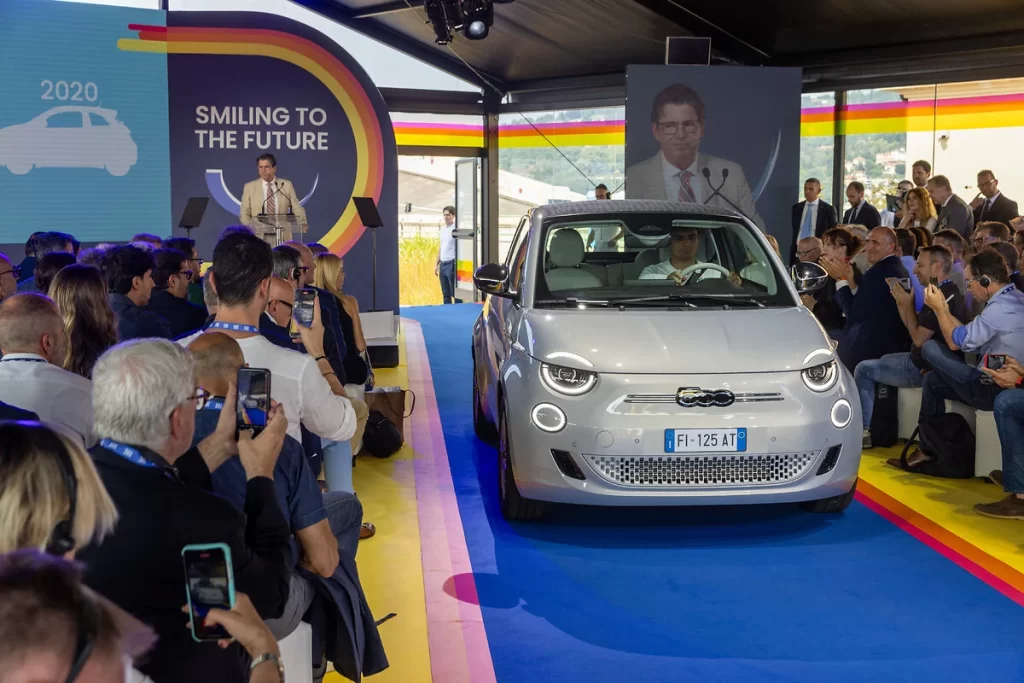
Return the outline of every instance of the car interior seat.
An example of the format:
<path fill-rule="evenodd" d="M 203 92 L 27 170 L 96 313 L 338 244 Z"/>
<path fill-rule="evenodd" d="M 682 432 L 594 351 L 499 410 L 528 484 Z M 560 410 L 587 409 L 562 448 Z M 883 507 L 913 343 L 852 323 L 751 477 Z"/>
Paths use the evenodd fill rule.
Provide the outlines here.
<path fill-rule="evenodd" d="M 547 257 L 547 271 L 545 275 L 549 290 L 555 291 L 588 288 L 601 288 L 602 280 L 592 273 L 580 268 L 585 252 L 583 239 L 575 229 L 566 228 L 557 231 L 551 239 Z"/>

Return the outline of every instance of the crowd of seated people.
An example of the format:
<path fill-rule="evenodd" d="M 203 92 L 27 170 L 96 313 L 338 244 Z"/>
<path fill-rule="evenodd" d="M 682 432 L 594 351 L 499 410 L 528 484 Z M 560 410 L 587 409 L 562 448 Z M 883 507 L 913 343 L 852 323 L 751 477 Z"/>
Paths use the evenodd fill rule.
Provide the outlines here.
<path fill-rule="evenodd" d="M 368 373 L 349 358 L 366 350 L 355 300 L 342 293 L 343 275 L 329 263 L 326 287 L 317 292 L 312 326 L 290 325 L 296 290 L 316 283 L 313 247 L 295 243 L 273 249 L 244 227 L 227 228 L 213 251 L 213 266 L 201 276 L 202 261 L 191 239 L 138 234 L 126 245 L 100 245 L 80 252 L 74 238 L 63 233 L 34 233 L 21 265 L 0 254 L 0 621 L 0 643 L 33 646 L 32 656 L 0 660 L 5 672 L 56 669 L 85 681 L 280 681 L 278 644 L 306 620 L 315 633 L 308 663 L 317 681 L 323 677 L 329 663 L 350 680 L 386 669 L 387 661 L 355 564 L 359 540 L 374 535 L 352 486 L 352 467 L 368 412 L 360 393 Z M 222 625 L 235 640 L 197 643 L 188 629 L 181 555 L 183 546 L 215 543 L 229 547 L 238 594 L 234 610 L 209 612 L 208 623 Z M 243 367 L 267 369 L 272 379 L 266 426 L 257 434 L 236 428 L 236 375 Z M 76 651 L 75 616 L 83 608 L 96 617 L 97 631 L 90 652 Z M 42 599 L 52 608 L 14 629 L 18 606 L 32 610 Z M 332 452 L 329 466 L 317 457 Z"/>
<path fill-rule="evenodd" d="M 1003 467 L 989 476 L 1009 494 L 999 502 L 974 506 L 978 513 L 1003 519 L 1024 519 L 1024 390 L 1024 302 L 1024 280 L 1018 266 L 1024 247 L 1024 226 L 1016 203 L 1000 193 L 995 175 L 986 169 L 978 174 L 979 197 L 970 204 L 954 194 L 946 176 L 931 176 L 931 165 L 921 160 L 913 165 L 913 181 L 902 181 L 898 211 L 883 216 L 883 225 L 873 228 L 875 209 L 865 206 L 862 184 L 852 182 L 846 191 L 852 207 L 844 214 L 845 223 L 816 237 L 806 229 L 794 248 L 798 260 L 820 263 L 832 279 L 828 287 L 801 298 L 836 342 L 840 359 L 854 375 L 862 403 L 864 447 L 870 448 L 877 385 L 922 389 L 920 425 L 945 413 L 948 399 L 981 411 L 993 411 L 1002 449 Z M 888 464 L 913 472 L 937 457 L 919 446 L 904 459 L 892 458 Z M 1002 369 L 990 369 L 985 360 L 992 356 L 1006 356 Z M 800 203 L 794 209 L 794 220 L 806 214 Z M 864 246 L 857 233 L 869 232 Z"/>

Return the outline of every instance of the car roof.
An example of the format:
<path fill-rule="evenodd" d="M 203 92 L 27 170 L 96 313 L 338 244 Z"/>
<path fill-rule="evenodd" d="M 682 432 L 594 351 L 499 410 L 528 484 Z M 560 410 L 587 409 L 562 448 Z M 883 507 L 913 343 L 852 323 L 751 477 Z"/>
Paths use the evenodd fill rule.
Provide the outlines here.
<path fill-rule="evenodd" d="M 558 217 L 584 216 L 593 217 L 626 213 L 680 213 L 708 217 L 739 218 L 740 214 L 732 210 L 698 204 L 659 200 L 593 200 L 552 204 L 538 207 L 534 210 L 535 216 L 538 212 L 542 219 Z"/>
<path fill-rule="evenodd" d="M 57 113 L 69 112 L 86 113 L 94 113 L 112 116 L 116 116 L 117 112 L 111 109 L 93 106 L 73 105 L 64 105 L 54 107 L 42 113 L 41 115 L 49 115 Z"/>

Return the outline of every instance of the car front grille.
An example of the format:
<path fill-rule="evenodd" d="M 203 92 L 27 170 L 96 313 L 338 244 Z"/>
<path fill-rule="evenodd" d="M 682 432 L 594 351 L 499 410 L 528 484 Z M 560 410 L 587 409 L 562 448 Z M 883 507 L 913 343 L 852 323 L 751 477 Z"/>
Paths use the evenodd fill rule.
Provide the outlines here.
<path fill-rule="evenodd" d="M 774 485 L 791 482 L 806 474 L 818 458 L 820 451 L 778 454 L 726 454 L 635 456 L 584 455 L 588 462 L 599 475 L 610 482 L 622 486 L 646 488 L 663 487 L 689 488 Z"/>

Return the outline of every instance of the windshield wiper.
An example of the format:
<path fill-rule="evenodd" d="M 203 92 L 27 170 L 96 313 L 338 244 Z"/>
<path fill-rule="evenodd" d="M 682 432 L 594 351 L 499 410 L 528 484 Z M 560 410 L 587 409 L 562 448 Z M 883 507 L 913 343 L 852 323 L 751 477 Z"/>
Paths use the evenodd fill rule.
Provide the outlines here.
<path fill-rule="evenodd" d="M 711 301 L 718 303 L 726 307 L 734 305 L 745 306 L 753 306 L 762 309 L 766 307 L 764 303 L 748 296 L 722 295 L 706 294 L 685 297 L 692 301 L 696 300 Z"/>
<path fill-rule="evenodd" d="M 595 300 L 579 299 L 575 297 L 568 297 L 564 298 L 542 299 L 535 302 L 535 305 L 571 305 L 575 306 L 579 305 L 586 306 L 609 306 L 610 302 L 606 300 Z"/>
<path fill-rule="evenodd" d="M 621 305 L 651 303 L 659 303 L 670 302 L 680 304 L 690 308 L 697 308 L 697 306 L 688 300 L 692 297 L 689 297 L 677 294 L 652 296 L 618 300 L 614 303 Z"/>

